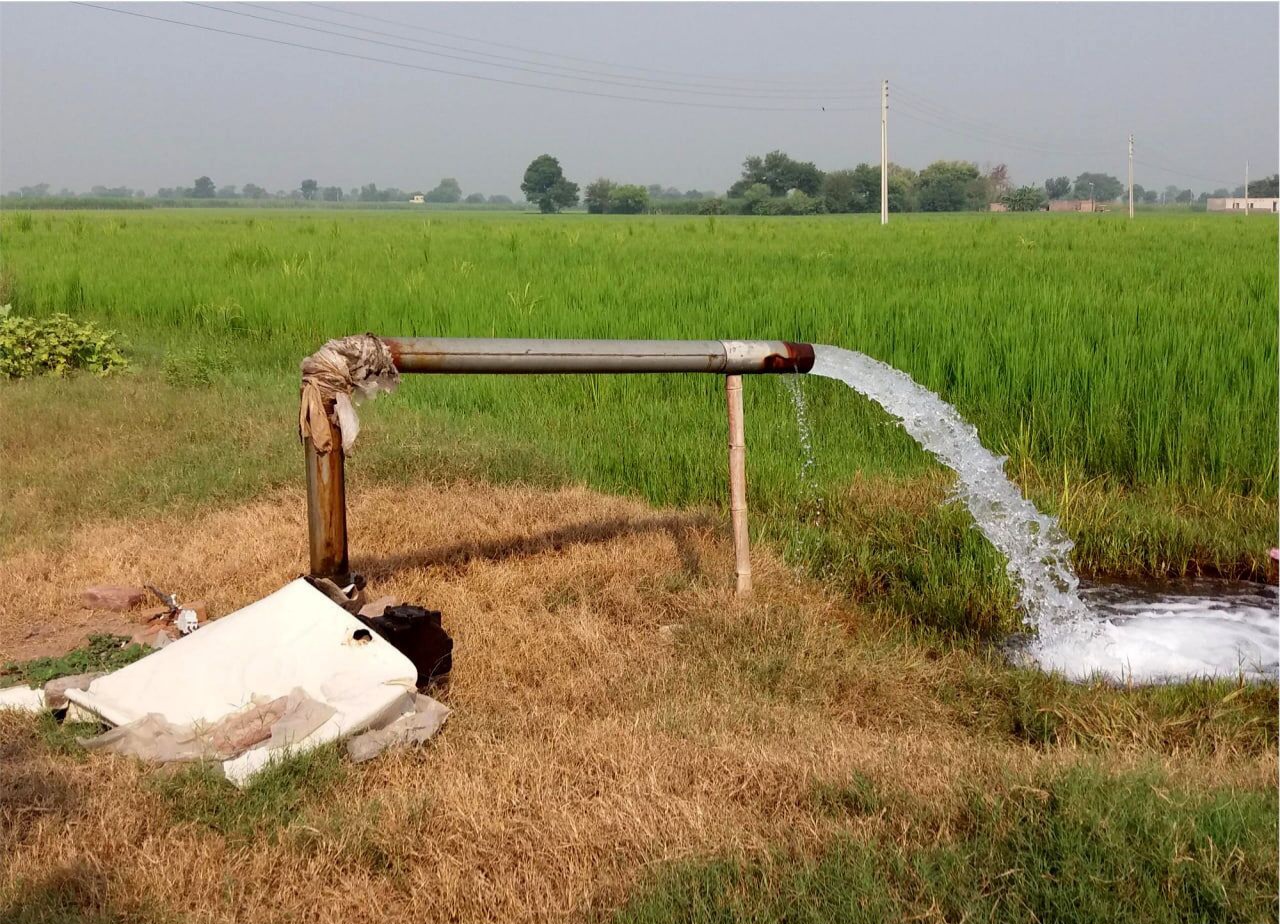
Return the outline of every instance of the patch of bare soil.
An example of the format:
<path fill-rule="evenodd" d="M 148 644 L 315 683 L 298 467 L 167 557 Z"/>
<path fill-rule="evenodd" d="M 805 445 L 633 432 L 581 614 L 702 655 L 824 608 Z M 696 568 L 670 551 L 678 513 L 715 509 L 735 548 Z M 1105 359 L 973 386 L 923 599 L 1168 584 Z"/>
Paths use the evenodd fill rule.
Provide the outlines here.
<path fill-rule="evenodd" d="M 721 851 L 810 850 L 839 832 L 926 840 L 947 836 L 961 781 L 995 780 L 1012 767 L 1067 758 L 966 732 L 920 679 L 947 667 L 884 642 L 867 622 L 757 548 L 754 558 L 757 592 L 745 603 L 733 597 L 731 554 L 720 526 L 697 514 L 655 511 L 639 503 L 576 489 L 553 491 L 450 485 L 355 490 L 350 504 L 352 565 L 370 578 L 371 591 L 440 609 L 456 643 L 453 676 L 441 696 L 455 711 L 444 731 L 428 745 L 350 768 L 337 796 L 301 811 L 282 833 L 245 844 L 189 821 L 176 823 L 148 777 L 156 772 L 119 757 L 51 757 L 39 747 L 31 720 L 0 717 L 0 740 L 16 741 L 0 786 L 0 910 L 50 891 L 97 913 L 140 917 L 139 895 L 164 913 L 188 921 L 561 920 L 616 901 L 645 871 L 666 861 Z M 150 581 L 225 614 L 278 588 L 306 569 L 304 498 L 291 491 L 191 522 L 167 518 L 87 528 L 59 551 L 20 553 L 0 563 L 8 587 L 0 606 L 0 649 L 12 654 L 70 640 L 82 627 L 64 624 L 85 584 Z M 836 811 L 814 791 L 860 775 L 875 781 L 889 802 L 875 812 Z"/>

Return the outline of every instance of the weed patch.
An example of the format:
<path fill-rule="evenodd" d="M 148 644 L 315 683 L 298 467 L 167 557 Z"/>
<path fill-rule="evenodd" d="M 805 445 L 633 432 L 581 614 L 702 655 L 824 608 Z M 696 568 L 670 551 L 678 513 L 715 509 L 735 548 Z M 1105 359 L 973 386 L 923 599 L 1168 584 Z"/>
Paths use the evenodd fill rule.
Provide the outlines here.
<path fill-rule="evenodd" d="M 150 653 L 152 649 L 138 644 L 131 644 L 127 637 L 105 634 L 90 635 L 86 644 L 59 656 L 42 657 L 20 662 L 9 661 L 0 667 L 0 687 L 21 684 L 39 687 L 56 678 L 90 672 L 110 672 L 127 665 Z"/>
<path fill-rule="evenodd" d="M 815 859 L 780 853 L 758 860 L 727 859 L 680 866 L 659 877 L 612 917 L 616 923 L 753 921 L 760 924 L 805 921 L 878 922 L 901 920 L 960 922 L 1051 921 L 1061 924 L 1116 924 L 1129 921 L 1156 924 L 1194 921 L 1251 922 L 1275 919 L 1276 911 L 1276 793 L 1223 791 L 1193 794 L 1172 789 L 1154 772 L 1113 777 L 1091 768 L 1077 767 L 1028 785 L 971 790 L 963 840 L 916 848 L 881 838 L 865 842 L 842 836 Z"/>

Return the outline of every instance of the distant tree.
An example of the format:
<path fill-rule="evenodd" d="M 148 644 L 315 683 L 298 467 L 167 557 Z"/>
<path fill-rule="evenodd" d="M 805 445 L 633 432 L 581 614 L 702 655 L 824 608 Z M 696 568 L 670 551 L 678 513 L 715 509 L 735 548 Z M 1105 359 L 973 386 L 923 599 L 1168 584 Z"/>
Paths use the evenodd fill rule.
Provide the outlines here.
<path fill-rule="evenodd" d="M 1162 195 L 1162 201 L 1167 204 L 1175 201 L 1180 191 L 1176 185 L 1170 184 L 1165 189 Z"/>
<path fill-rule="evenodd" d="M 1070 178 L 1065 176 L 1050 178 L 1045 181 L 1045 190 L 1047 197 L 1051 200 L 1057 200 L 1066 198 L 1070 195 L 1072 184 Z"/>
<path fill-rule="evenodd" d="M 567 180 L 557 159 L 546 153 L 534 159 L 526 169 L 521 188 L 529 202 L 536 203 L 542 213 L 553 213 L 577 204 L 579 190 L 578 185 Z"/>
<path fill-rule="evenodd" d="M 749 186 L 742 194 L 744 214 L 767 214 L 769 201 L 772 197 L 772 192 L 768 184 L 761 182 Z"/>
<path fill-rule="evenodd" d="M 1134 184 L 1133 189 L 1133 194 L 1135 201 L 1142 201 L 1145 191 L 1144 187 L 1140 184 Z"/>
<path fill-rule="evenodd" d="M 1014 188 L 1009 177 L 1007 165 L 1002 163 L 996 165 L 988 170 L 984 177 L 986 188 L 984 192 L 987 203 L 999 201 Z"/>
<path fill-rule="evenodd" d="M 360 201 L 367 202 L 379 201 L 379 192 L 375 183 L 370 183 L 361 187 L 359 191 L 358 197 Z"/>
<path fill-rule="evenodd" d="M 1227 197 L 1231 194 L 1227 188 L 1216 188 L 1211 195 L 1214 197 Z"/>
<path fill-rule="evenodd" d="M 242 185 L 241 192 L 242 197 L 248 199 L 264 199 L 268 197 L 268 191 L 264 188 L 256 184 L 250 183 Z"/>
<path fill-rule="evenodd" d="M 653 198 L 660 198 L 663 194 L 663 187 L 659 184 L 649 184 L 646 188 L 647 194 Z"/>
<path fill-rule="evenodd" d="M 729 194 L 731 198 L 744 197 L 747 189 L 754 185 L 762 183 L 768 186 L 773 196 L 784 196 L 792 189 L 799 189 L 811 196 L 819 195 L 823 173 L 813 163 L 796 161 L 779 149 L 766 154 L 763 158 L 756 156 L 748 156 L 743 163 L 741 178 L 730 187 Z"/>
<path fill-rule="evenodd" d="M 1243 185 L 1236 186 L 1232 191 L 1231 194 L 1232 197 L 1243 197 L 1245 194 L 1245 189 Z"/>
<path fill-rule="evenodd" d="M 1147 204 L 1153 204 L 1158 202 L 1160 197 L 1159 192 L 1153 189 L 1143 190 L 1142 197 L 1142 201 Z"/>
<path fill-rule="evenodd" d="M 638 185 L 617 185 L 609 192 L 609 211 L 620 214 L 637 214 L 645 212 L 649 205 L 649 193 L 645 188 Z"/>
<path fill-rule="evenodd" d="M 1040 209 L 1046 201 L 1046 193 L 1042 188 L 1035 186 L 1023 186 L 1005 194 L 1001 200 L 1010 211 L 1035 211 Z"/>
<path fill-rule="evenodd" d="M 979 190 L 975 188 L 975 182 L 980 180 L 978 168 L 973 163 L 962 161 L 936 161 L 919 173 L 917 194 L 920 209 L 924 211 L 960 211 L 977 205 L 976 199 L 985 194 L 985 189 Z"/>
<path fill-rule="evenodd" d="M 1191 202 L 1194 196 L 1192 189 L 1187 188 L 1178 192 L 1175 197 L 1175 201 L 1179 203 L 1187 203 Z"/>
<path fill-rule="evenodd" d="M 217 198 L 224 199 L 233 199 L 238 197 L 236 187 L 233 185 L 225 185 L 227 186 L 220 187 L 217 192 Z"/>
<path fill-rule="evenodd" d="M 508 196 L 501 194 L 495 194 L 488 197 L 488 202 L 492 204 L 512 204 L 512 199 Z"/>
<path fill-rule="evenodd" d="M 1118 198 L 1124 190 L 1124 184 L 1117 178 L 1108 174 L 1086 172 L 1079 175 L 1074 182 L 1072 193 L 1076 199 L 1093 199 L 1100 202 L 1111 202 Z"/>
<path fill-rule="evenodd" d="M 313 179 L 304 179 L 300 185 L 300 191 L 303 199 L 311 200 L 316 197 L 318 190 L 318 182 Z"/>
<path fill-rule="evenodd" d="M 703 193 L 696 189 L 691 189 L 686 191 L 683 195 L 684 198 L 690 200 L 698 200 L 708 197 Z"/>
<path fill-rule="evenodd" d="M 834 213 L 862 211 L 856 207 L 859 203 L 859 187 L 857 171 L 844 169 L 827 172 L 824 177 L 821 192 L 827 211 Z"/>
<path fill-rule="evenodd" d="M 1249 197 L 1275 197 L 1280 196 L 1280 174 L 1275 174 L 1249 183 L 1248 190 Z"/>
<path fill-rule="evenodd" d="M 335 186 L 328 186 L 322 190 L 321 194 L 323 201 L 334 202 L 341 201 L 344 197 L 344 193 L 341 187 Z"/>
<path fill-rule="evenodd" d="M 483 204 L 486 200 L 485 194 L 476 192 L 466 196 L 464 202 L 468 204 Z"/>
<path fill-rule="evenodd" d="M 699 203 L 697 212 L 701 215 L 720 215 L 724 213 L 725 207 L 724 200 L 718 197 L 704 197 Z"/>
<path fill-rule="evenodd" d="M 191 194 L 193 198 L 214 198 L 216 193 L 216 187 L 212 180 L 207 176 L 201 176 L 195 180 Z"/>
<path fill-rule="evenodd" d="M 457 180 L 453 178 L 443 178 L 440 183 L 425 196 L 426 201 L 436 203 L 456 203 L 462 200 L 462 190 Z"/>
<path fill-rule="evenodd" d="M 49 196 L 50 184 L 46 183 L 40 183 L 33 186 L 25 186 L 20 188 L 19 193 L 20 196 L 30 198 L 41 198 Z"/>
<path fill-rule="evenodd" d="M 583 202 L 589 214 L 602 214 L 612 211 L 611 195 L 617 186 L 614 182 L 601 176 L 586 186 L 583 192 Z"/>

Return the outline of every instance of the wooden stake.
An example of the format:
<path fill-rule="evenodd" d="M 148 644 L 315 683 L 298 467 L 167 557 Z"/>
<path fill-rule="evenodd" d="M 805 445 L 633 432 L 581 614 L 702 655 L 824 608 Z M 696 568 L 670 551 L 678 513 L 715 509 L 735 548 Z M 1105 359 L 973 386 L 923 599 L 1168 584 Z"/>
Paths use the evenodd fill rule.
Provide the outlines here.
<path fill-rule="evenodd" d="M 745 462 L 745 434 L 742 392 L 742 379 L 740 375 L 728 375 L 725 380 L 729 427 L 729 466 L 731 502 L 730 506 L 735 555 L 736 593 L 744 596 L 750 593 L 752 581 L 749 546 Z"/>

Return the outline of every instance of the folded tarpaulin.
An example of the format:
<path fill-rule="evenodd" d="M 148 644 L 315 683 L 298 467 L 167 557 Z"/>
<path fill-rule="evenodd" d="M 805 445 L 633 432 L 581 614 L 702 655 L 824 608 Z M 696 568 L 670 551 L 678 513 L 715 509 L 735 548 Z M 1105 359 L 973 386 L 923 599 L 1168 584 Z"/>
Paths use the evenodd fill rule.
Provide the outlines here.
<path fill-rule="evenodd" d="M 141 739 L 161 731 L 172 741 L 174 734 L 227 726 L 226 720 L 238 713 L 273 716 L 269 708 L 273 700 L 290 702 L 286 719 L 260 738 L 249 750 L 221 762 L 225 777 L 240 786 L 282 752 L 295 754 L 361 731 L 380 728 L 418 709 L 415 686 L 418 672 L 413 663 L 390 644 L 301 578 L 259 601 L 208 624 L 143 659 L 92 682 L 87 689 L 66 691 L 73 706 L 118 727 L 134 727 Z M 290 721 L 300 703 L 309 721 Z"/>

